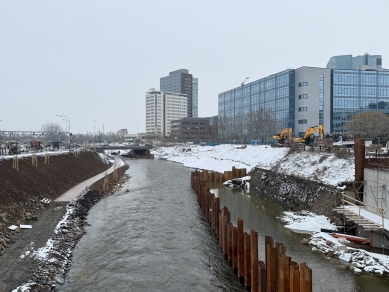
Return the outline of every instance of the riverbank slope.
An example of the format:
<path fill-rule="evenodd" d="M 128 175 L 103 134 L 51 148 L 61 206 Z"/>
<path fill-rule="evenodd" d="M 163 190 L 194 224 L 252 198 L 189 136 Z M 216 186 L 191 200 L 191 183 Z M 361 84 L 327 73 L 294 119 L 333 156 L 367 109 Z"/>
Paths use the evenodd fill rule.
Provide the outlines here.
<path fill-rule="evenodd" d="M 66 202 L 53 202 L 57 197 L 75 185 L 109 168 L 108 164 L 102 160 L 100 155 L 89 151 L 80 153 L 77 158 L 73 153 L 58 153 L 50 156 L 50 164 L 44 164 L 44 156 L 38 156 L 38 166 L 32 166 L 32 156 L 25 156 L 19 160 L 19 171 L 13 168 L 13 158 L 0 157 L 0 276 L 0 291 L 8 291 L 29 278 L 37 263 L 36 259 L 31 258 L 21 262 L 19 257 L 29 247 L 38 248 L 45 245 L 57 224 L 66 211 Z M 20 229 L 20 224 L 32 225 L 32 229 Z M 17 228 L 14 231 L 8 228 L 13 225 Z"/>
<path fill-rule="evenodd" d="M 254 146 L 250 145 L 240 146 L 227 144 L 215 146 L 184 145 L 169 147 L 160 147 L 152 150 L 156 159 L 162 159 L 182 163 L 184 166 L 220 172 L 230 170 L 233 166 L 239 168 L 246 168 L 251 175 L 250 186 L 251 193 L 266 196 L 289 210 L 310 210 L 317 213 L 322 214 L 334 219 L 333 208 L 340 204 L 340 193 L 344 190 L 351 189 L 355 170 L 353 153 L 345 149 L 332 153 L 307 150 L 295 150 L 287 148 L 275 148 L 265 145 Z"/>
<path fill-rule="evenodd" d="M 239 147 L 239 145 L 224 144 L 216 146 L 182 145 L 170 147 L 156 147 L 150 151 L 156 159 L 163 159 L 180 163 L 187 167 L 210 170 L 220 172 L 231 170 L 233 166 L 237 168 L 246 168 L 248 173 L 254 169 L 263 169 L 304 179 L 332 186 L 341 186 L 345 183 L 354 181 L 354 174 L 355 170 L 353 153 L 341 151 L 343 152 L 330 153 L 315 151 L 308 151 L 298 150 L 292 151 L 288 148 L 273 148 L 267 145 L 263 145 Z"/>

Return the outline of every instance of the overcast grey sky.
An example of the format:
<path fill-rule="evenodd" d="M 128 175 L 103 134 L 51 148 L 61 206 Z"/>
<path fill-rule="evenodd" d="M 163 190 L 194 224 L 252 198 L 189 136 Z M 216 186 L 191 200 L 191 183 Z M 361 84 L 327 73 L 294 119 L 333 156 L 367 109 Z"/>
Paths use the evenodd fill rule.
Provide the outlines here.
<path fill-rule="evenodd" d="M 140 132 L 145 130 L 145 92 L 150 88 L 159 88 L 159 78 L 167 75 L 171 71 L 186 67 L 199 81 L 199 116 L 217 115 L 217 97 L 219 93 L 240 85 L 246 76 L 252 81 L 286 69 L 307 66 L 325 67 L 330 56 L 346 54 L 360 55 L 366 52 L 383 55 L 383 68 L 389 68 L 386 61 L 389 56 L 389 1 L 334 0 L 330 1 L 276 1 L 225 1 L 200 0 L 192 1 L 181 0 L 173 1 L 69 1 L 0 1 L 0 130 L 39 130 L 42 124 L 52 122 L 64 123 L 56 114 L 69 115 L 71 122 L 71 131 L 75 133 L 93 131 L 93 120 L 96 119 L 96 132 L 105 124 L 105 132 L 127 128 L 130 133 L 136 133 L 138 120 Z"/>

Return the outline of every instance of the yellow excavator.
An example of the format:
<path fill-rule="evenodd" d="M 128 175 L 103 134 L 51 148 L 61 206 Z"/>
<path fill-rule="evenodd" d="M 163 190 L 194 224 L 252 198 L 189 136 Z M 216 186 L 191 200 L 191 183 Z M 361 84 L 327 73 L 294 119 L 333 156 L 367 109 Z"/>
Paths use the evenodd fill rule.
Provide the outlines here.
<path fill-rule="evenodd" d="M 281 133 L 282 134 L 276 135 L 278 136 L 273 136 L 273 139 L 278 140 L 279 145 L 280 144 L 284 144 L 285 140 L 288 139 L 289 143 L 292 141 L 292 128 L 284 128 Z"/>
<path fill-rule="evenodd" d="M 309 144 L 314 140 L 313 133 L 318 132 L 319 132 L 319 136 L 322 138 L 324 138 L 324 129 L 323 125 L 319 124 L 318 126 L 310 127 L 307 129 L 303 137 L 298 137 L 293 140 L 296 143 L 302 143 Z"/>

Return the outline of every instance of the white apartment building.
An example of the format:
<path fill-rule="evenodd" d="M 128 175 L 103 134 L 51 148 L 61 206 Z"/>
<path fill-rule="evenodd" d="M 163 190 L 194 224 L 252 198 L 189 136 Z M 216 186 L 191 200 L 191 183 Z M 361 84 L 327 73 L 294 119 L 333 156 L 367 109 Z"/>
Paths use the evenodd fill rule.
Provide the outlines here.
<path fill-rule="evenodd" d="M 165 137 L 169 136 L 171 132 L 171 121 L 179 119 L 187 116 L 187 94 L 166 92 L 155 90 L 150 91 L 146 92 L 146 134 L 155 134 L 160 136 Z"/>

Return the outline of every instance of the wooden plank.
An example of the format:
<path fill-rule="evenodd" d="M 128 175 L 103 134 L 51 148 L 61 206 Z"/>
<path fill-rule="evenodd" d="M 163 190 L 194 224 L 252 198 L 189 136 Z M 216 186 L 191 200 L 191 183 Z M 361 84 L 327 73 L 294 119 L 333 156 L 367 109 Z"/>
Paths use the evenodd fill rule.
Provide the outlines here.
<path fill-rule="evenodd" d="M 275 251 L 275 259 L 276 263 L 275 270 L 275 283 L 276 287 L 274 291 L 279 291 L 280 273 L 281 260 L 281 256 L 283 253 L 285 249 L 285 248 L 282 243 L 276 242 Z"/>
<path fill-rule="evenodd" d="M 244 266 L 244 284 L 247 290 L 251 290 L 251 270 L 250 265 L 251 261 L 250 246 L 250 236 L 246 231 L 244 234 L 244 257 L 245 261 Z"/>
<path fill-rule="evenodd" d="M 252 292 L 258 292 L 258 235 L 256 231 L 254 230 L 250 230 L 250 244 L 251 258 L 250 262 L 251 266 L 251 286 Z"/>
<path fill-rule="evenodd" d="M 224 240 L 223 226 L 224 218 L 224 208 L 220 210 L 219 215 L 219 244 L 221 245 L 223 253 L 224 253 L 224 246 L 223 248 Z"/>
<path fill-rule="evenodd" d="M 279 291 L 283 291 L 288 292 L 290 291 L 290 285 L 289 287 L 290 281 L 290 269 L 291 257 L 289 257 L 285 255 L 283 255 L 283 262 L 284 278 L 283 287 L 284 285 L 284 290 L 279 289 L 281 290 Z"/>
<path fill-rule="evenodd" d="M 290 268 L 290 292 L 300 292 L 300 273 L 298 265 L 291 265 Z"/>
<path fill-rule="evenodd" d="M 300 291 L 303 292 L 311 292 L 312 290 L 312 276 L 311 269 L 308 268 L 305 262 L 304 262 L 300 264 Z"/>
<path fill-rule="evenodd" d="M 233 240 L 232 245 L 233 251 L 232 266 L 235 274 L 237 274 L 238 264 L 237 246 L 238 240 L 237 235 L 238 237 L 238 228 L 234 226 L 233 229 L 233 234 L 232 238 Z"/>
<path fill-rule="evenodd" d="M 266 292 L 267 290 L 267 276 L 266 265 L 263 261 L 259 261 L 258 264 L 258 291 L 261 292 Z"/>
<path fill-rule="evenodd" d="M 220 225 L 220 221 L 222 220 L 219 220 L 220 206 L 220 198 L 217 197 L 216 199 L 215 206 L 215 215 L 216 213 L 215 220 L 215 226 L 217 238 L 218 240 L 220 236 L 220 229 L 219 231 Z"/>
<path fill-rule="evenodd" d="M 222 211 L 219 211 L 218 215 L 218 219 L 219 225 L 218 230 L 219 238 L 218 236 L 219 243 L 223 251 L 223 234 L 222 230 L 223 224 L 223 210 L 221 210 Z"/>
<path fill-rule="evenodd" d="M 276 275 L 276 264 L 277 260 L 276 249 L 274 246 L 274 241 L 272 237 L 268 236 L 265 237 L 266 251 L 266 261 L 267 283 L 267 292 L 272 292 L 276 291 L 276 280 L 277 282 Z"/>
<path fill-rule="evenodd" d="M 227 227 L 229 222 L 227 218 L 227 216 L 224 212 L 223 219 L 223 252 L 226 259 L 228 260 L 228 231 Z"/>
<path fill-rule="evenodd" d="M 232 240 L 233 226 L 231 222 L 229 222 L 228 225 L 228 262 L 232 267 Z"/>
<path fill-rule="evenodd" d="M 240 282 L 244 284 L 244 234 L 243 227 L 244 223 L 242 219 L 238 218 L 237 235 L 237 261 L 238 277 Z"/>

